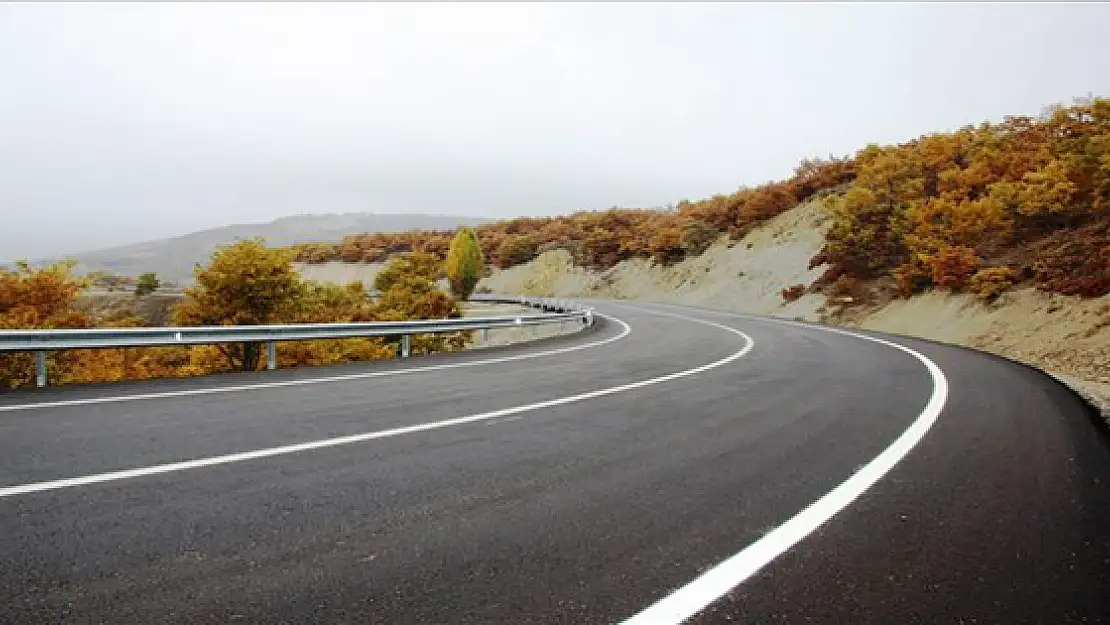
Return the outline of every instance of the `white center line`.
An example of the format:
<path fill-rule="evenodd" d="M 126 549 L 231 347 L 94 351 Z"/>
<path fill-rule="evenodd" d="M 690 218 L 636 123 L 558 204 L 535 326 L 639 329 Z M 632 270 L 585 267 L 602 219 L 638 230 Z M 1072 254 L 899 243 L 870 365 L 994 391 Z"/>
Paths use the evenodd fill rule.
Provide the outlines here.
<path fill-rule="evenodd" d="M 265 382 L 241 385 L 207 388 L 66 400 L 51 401 L 12 405 L 0 405 L 0 413 L 19 411 L 133 401 L 248 391 L 348 381 L 486 365 L 556 355 L 604 345 L 627 337 L 631 331 L 630 326 L 621 320 L 603 315 L 599 315 L 622 326 L 621 333 L 605 339 L 558 349 L 487 359 L 440 364 L 386 371 L 371 372 L 273 382 Z"/>
<path fill-rule="evenodd" d="M 545 401 L 440 421 L 360 434 L 183 461 L 55 480 L 0 488 L 0 498 L 174 472 L 259 459 L 441 429 L 504 417 L 602 397 L 696 375 L 732 362 L 746 355 L 754 347 L 754 341 L 743 332 L 714 322 L 664 313 L 652 312 L 656 314 L 674 317 L 724 330 L 742 338 L 745 343 L 741 349 L 723 358 L 700 366 L 653 378 Z"/>
<path fill-rule="evenodd" d="M 871 487 L 905 457 L 924 437 L 937 420 L 944 407 L 948 393 L 948 381 L 939 366 L 919 352 L 891 341 L 839 329 L 719 312 L 723 315 L 761 320 L 839 334 L 884 345 L 911 355 L 925 367 L 932 379 L 933 390 L 929 399 L 914 422 L 887 448 L 837 487 L 764 536 L 664 598 L 623 622 L 623 625 L 659 625 L 680 623 L 699 613 L 820 527 Z"/>

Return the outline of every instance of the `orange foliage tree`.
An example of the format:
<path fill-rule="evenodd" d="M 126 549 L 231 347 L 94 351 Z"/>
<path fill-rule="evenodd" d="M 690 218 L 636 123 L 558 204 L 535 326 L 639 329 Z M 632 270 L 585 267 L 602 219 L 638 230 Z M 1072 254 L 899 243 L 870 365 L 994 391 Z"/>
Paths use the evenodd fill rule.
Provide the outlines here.
<path fill-rule="evenodd" d="M 586 211 L 555 217 L 521 218 L 485 224 L 475 229 L 484 255 L 502 268 L 525 262 L 535 254 L 555 249 L 568 249 L 577 265 L 604 269 L 626 259 L 643 258 L 666 264 L 703 253 L 719 232 L 737 238 L 801 201 L 822 197 L 833 219 L 825 245 L 810 266 L 829 264 L 818 285 L 832 285 L 844 274 L 860 281 L 894 275 L 907 294 L 932 286 L 964 284 L 978 271 L 1005 264 L 1007 254 L 1020 256 L 1014 270 L 1015 279 L 1036 274 L 1038 286 L 1059 292 L 1104 293 L 1101 235 L 1093 229 L 1075 253 L 1036 243 L 1062 230 L 1079 230 L 1106 219 L 1110 208 L 1110 100 L 1094 99 L 1052 109 L 1039 119 L 1020 116 L 925 136 L 902 144 L 888 146 L 868 145 L 851 157 L 802 160 L 789 178 L 695 201 L 682 200 L 671 210 L 618 209 Z M 296 247 L 297 259 L 311 262 L 388 256 L 420 250 L 443 260 L 452 233 L 446 230 L 353 235 L 334 245 L 313 244 Z"/>
<path fill-rule="evenodd" d="M 12 269 L 0 269 L 0 329 L 43 329 L 88 327 L 88 317 L 72 309 L 75 301 L 86 285 L 85 281 L 72 276 L 73 263 L 63 263 L 41 268 L 33 268 L 21 261 Z M 28 353 L 0 354 L 0 386 L 12 388 L 34 384 L 33 355 Z M 75 365 L 75 353 L 52 352 L 48 357 L 48 365 L 55 375 L 68 376 Z"/>
<path fill-rule="evenodd" d="M 844 273 L 863 279 L 890 274 L 897 278 L 905 295 L 933 286 L 962 289 L 980 269 L 990 269 L 1010 260 L 1018 262 L 1018 269 L 984 273 L 977 282 L 990 297 L 1017 275 L 1036 275 L 1039 287 L 1058 292 L 1100 296 L 1110 291 L 1104 225 L 1110 217 L 1110 101 L 1098 99 L 1055 108 L 1042 118 L 1011 117 L 998 124 L 985 123 L 888 147 L 868 146 L 853 159 L 856 176 L 845 193 L 836 194 L 825 200 L 834 219 L 824 248 L 813 260 L 811 266 L 830 263 L 822 282 L 830 283 Z M 1063 232 L 1080 235 L 1071 246 L 1047 243 Z"/>
<path fill-rule="evenodd" d="M 458 317 L 456 301 L 435 287 L 443 273 L 442 264 L 433 254 L 413 253 L 395 261 L 387 275 L 393 275 L 382 296 L 375 302 L 360 282 L 342 286 L 305 281 L 291 268 L 292 251 L 267 248 L 261 240 L 239 242 L 218 249 L 207 266 L 196 267 L 196 284 L 186 291 L 186 298 L 173 310 L 172 319 L 177 325 L 250 325 L 272 323 L 325 323 Z M 55 383 L 100 382 L 157 377 L 198 375 L 222 371 L 257 369 L 265 360 L 256 344 L 235 344 L 62 351 L 49 354 L 50 379 Z M 70 263 L 35 270 L 23 262 L 11 270 L 0 269 L 0 328 L 46 329 L 91 327 L 92 319 L 76 310 L 75 303 L 88 281 L 74 277 Z M 398 341 L 379 338 L 357 338 L 337 340 L 280 342 L 277 353 L 283 367 L 340 363 L 395 357 Z M 9 388 L 34 384 L 33 356 L 26 353 L 0 355 L 0 385 Z M 418 337 L 413 348 L 418 353 L 461 349 L 469 339 L 468 332 L 450 335 Z M 96 319 L 96 327 L 140 327 L 145 322 L 127 310 Z"/>

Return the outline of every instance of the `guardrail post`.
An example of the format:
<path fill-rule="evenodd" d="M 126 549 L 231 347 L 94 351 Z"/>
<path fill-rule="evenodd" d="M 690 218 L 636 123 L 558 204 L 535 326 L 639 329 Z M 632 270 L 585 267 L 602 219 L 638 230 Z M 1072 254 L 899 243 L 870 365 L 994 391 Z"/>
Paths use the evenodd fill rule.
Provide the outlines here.
<path fill-rule="evenodd" d="M 482 341 L 484 342 L 488 342 L 489 340 L 489 328 L 483 328 L 482 333 Z"/>
<path fill-rule="evenodd" d="M 406 334 L 402 335 L 401 342 L 401 357 L 406 358 L 410 357 L 411 353 L 411 335 Z"/>
<path fill-rule="evenodd" d="M 48 380 L 47 373 L 46 352 L 40 350 L 35 352 L 36 374 L 36 387 L 41 388 L 47 386 Z"/>
<path fill-rule="evenodd" d="M 267 370 L 275 370 L 277 367 L 276 341 L 269 341 L 267 344 Z"/>

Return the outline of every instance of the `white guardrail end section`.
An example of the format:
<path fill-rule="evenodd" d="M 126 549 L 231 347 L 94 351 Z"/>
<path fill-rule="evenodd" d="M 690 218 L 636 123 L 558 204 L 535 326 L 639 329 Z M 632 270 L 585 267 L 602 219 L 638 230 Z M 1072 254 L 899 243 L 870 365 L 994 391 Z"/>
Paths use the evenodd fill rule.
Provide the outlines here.
<path fill-rule="evenodd" d="M 474 295 L 471 299 L 475 301 L 511 303 L 538 309 L 538 314 L 393 322 L 235 326 L 70 329 L 48 330 L 0 330 L 0 352 L 35 352 L 36 384 L 40 387 L 47 385 L 46 354 L 51 351 L 74 349 L 92 349 L 226 343 L 267 343 L 268 368 L 276 369 L 276 343 L 282 341 L 377 337 L 397 337 L 401 357 L 410 355 L 411 336 L 415 334 L 432 334 L 491 329 L 526 325 L 535 326 L 579 320 L 587 327 L 593 325 L 593 310 L 576 302 L 546 298 L 510 297 L 487 295 Z"/>

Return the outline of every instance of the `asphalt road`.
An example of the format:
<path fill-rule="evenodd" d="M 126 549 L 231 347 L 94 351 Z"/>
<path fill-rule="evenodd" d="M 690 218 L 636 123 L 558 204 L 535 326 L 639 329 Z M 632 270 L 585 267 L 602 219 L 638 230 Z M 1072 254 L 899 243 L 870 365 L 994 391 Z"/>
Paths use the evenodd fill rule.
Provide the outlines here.
<path fill-rule="evenodd" d="M 0 394 L 0 622 L 209 623 L 531 623 L 690 622 L 1110 623 L 1110 444 L 1082 402 L 1052 379 L 1024 367 L 972 351 L 901 338 L 876 341 L 811 326 L 690 309 L 623 303 L 597 303 L 609 317 L 589 332 L 529 344 L 401 362 Z"/>

